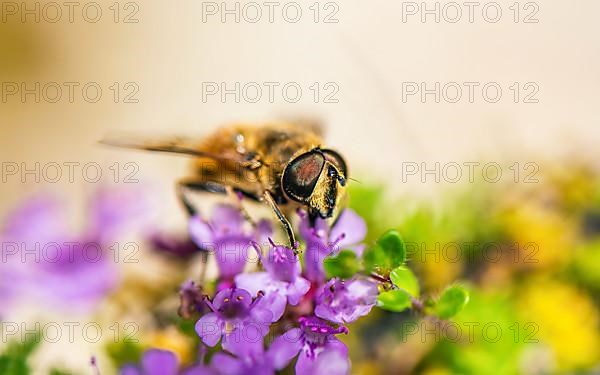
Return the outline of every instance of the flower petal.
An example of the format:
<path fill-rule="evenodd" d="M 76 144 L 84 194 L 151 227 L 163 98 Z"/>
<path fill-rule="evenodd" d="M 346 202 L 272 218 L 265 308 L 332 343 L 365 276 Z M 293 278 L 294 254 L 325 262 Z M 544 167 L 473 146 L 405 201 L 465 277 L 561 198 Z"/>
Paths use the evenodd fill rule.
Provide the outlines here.
<path fill-rule="evenodd" d="M 198 365 L 187 369 L 182 372 L 182 375 L 217 375 L 217 372 L 209 367 L 201 365 Z"/>
<path fill-rule="evenodd" d="M 330 241 L 334 241 L 344 234 L 344 238 L 337 243 L 337 247 L 341 249 L 350 245 L 356 244 L 364 240 L 367 232 L 366 222 L 352 209 L 345 209 L 341 214 L 331 231 L 329 237 Z"/>
<path fill-rule="evenodd" d="M 315 315 L 319 317 L 336 323 L 343 324 L 352 322 L 369 313 L 372 307 L 375 305 L 378 294 L 378 289 L 375 283 L 368 280 L 361 279 L 341 280 L 334 278 L 324 285 L 317 294 L 315 311 Z"/>
<path fill-rule="evenodd" d="M 64 212 L 65 212 L 63 201 L 54 196 L 50 195 L 38 195 L 29 199 L 23 204 L 19 206 L 5 217 L 4 227 L 3 240 L 12 240 L 22 242 L 43 242 L 47 243 L 60 240 L 64 241 L 65 238 L 69 238 Z"/>
<path fill-rule="evenodd" d="M 235 282 L 237 287 L 243 289 L 247 290 L 251 295 L 256 295 L 260 291 L 266 292 L 272 280 L 270 276 L 267 272 L 255 272 L 253 273 L 244 273 L 240 274 L 235 277 Z"/>
<path fill-rule="evenodd" d="M 223 349 L 228 351 L 240 358 L 258 358 L 263 356 L 264 350 L 263 344 L 265 333 L 260 325 L 248 324 L 235 329 L 230 333 L 225 335 L 223 338 L 222 345 Z"/>
<path fill-rule="evenodd" d="M 322 304 L 318 304 L 315 308 L 314 313 L 317 317 L 328 320 L 335 323 L 342 324 L 345 322 L 342 319 L 340 314 L 335 311 L 327 306 Z"/>
<path fill-rule="evenodd" d="M 243 365 L 241 361 L 227 354 L 221 352 L 217 352 L 213 357 L 211 363 L 211 367 L 218 369 L 219 373 L 225 375 L 239 375 L 244 373 L 244 369 Z"/>
<path fill-rule="evenodd" d="M 301 351 L 298 357 L 298 359 L 295 367 L 295 371 L 296 375 L 311 375 L 315 374 L 314 370 L 316 359 L 309 356 L 309 354 L 305 351 Z"/>
<path fill-rule="evenodd" d="M 248 259 L 254 259 L 249 255 L 254 252 L 251 246 L 252 237 L 240 235 L 220 237 L 215 244 L 216 245 L 215 252 L 216 259 L 220 274 L 223 277 L 233 277 L 242 272 Z"/>
<path fill-rule="evenodd" d="M 256 305 L 252 310 L 253 319 L 258 323 L 266 324 L 278 321 L 282 316 L 287 303 L 287 297 L 279 292 L 272 292 L 265 295 Z"/>
<path fill-rule="evenodd" d="M 288 363 L 297 355 L 301 348 L 302 344 L 300 336 L 301 332 L 299 328 L 293 328 L 275 339 L 268 350 L 267 355 L 268 359 L 273 365 L 275 369 L 280 370 L 287 366 Z"/>
<path fill-rule="evenodd" d="M 151 200 L 152 194 L 149 194 L 148 187 L 127 186 L 120 188 L 110 188 L 102 187 L 96 190 L 91 200 L 91 230 L 99 237 L 109 240 L 120 234 L 139 228 L 146 224 L 150 223 L 152 217 L 151 213 L 157 210 L 151 211 Z"/>
<path fill-rule="evenodd" d="M 157 349 L 150 349 L 144 353 L 142 360 L 142 367 L 144 371 L 144 375 L 177 375 L 178 360 L 174 353 L 169 351 Z"/>
<path fill-rule="evenodd" d="M 124 366 L 119 370 L 119 374 L 122 375 L 144 375 L 140 369 L 137 366 L 129 364 Z"/>
<path fill-rule="evenodd" d="M 192 217 L 189 221 L 188 226 L 188 230 L 191 238 L 197 246 L 201 248 L 201 249 L 210 250 L 214 249 L 215 244 L 214 243 L 215 240 L 212 228 L 200 217 L 196 215 Z"/>
<path fill-rule="evenodd" d="M 348 358 L 347 350 L 345 351 L 337 350 L 330 347 L 326 347 L 325 351 L 319 354 L 315 362 L 313 369 L 315 375 L 345 375 L 349 373 L 350 369 L 350 364 Z"/>
<path fill-rule="evenodd" d="M 53 247 L 48 249 L 53 251 L 50 256 L 41 262 L 30 264 L 29 274 L 23 282 L 32 284 L 26 286 L 26 289 L 33 288 L 26 293 L 31 296 L 36 295 L 33 300 L 39 299 L 58 308 L 67 308 L 71 310 L 88 311 L 95 308 L 101 299 L 111 290 L 115 287 L 118 281 L 118 270 L 115 264 L 111 262 L 108 256 L 102 254 L 103 250 L 100 244 L 92 241 L 88 242 L 82 238 L 78 243 L 67 248 L 61 247 Z M 92 261 L 86 255 L 94 252 L 99 255 Z M 43 284 L 44 288 L 36 287 Z"/>
<path fill-rule="evenodd" d="M 326 343 L 325 344 L 325 348 L 323 348 L 327 351 L 334 351 L 338 352 L 347 358 L 348 356 L 348 348 L 344 343 L 334 336 L 329 336 Z"/>
<path fill-rule="evenodd" d="M 363 303 L 368 304 L 375 304 L 378 294 L 378 288 L 376 283 L 368 280 L 358 279 L 346 282 L 346 286 L 347 292 L 349 297 L 359 300 Z"/>
<path fill-rule="evenodd" d="M 223 322 L 221 321 L 215 313 L 208 313 L 200 318 L 195 325 L 195 329 L 197 333 L 205 344 L 212 347 L 217 344 L 222 335 Z"/>
<path fill-rule="evenodd" d="M 266 219 L 262 219 L 258 221 L 254 234 L 256 240 L 259 244 L 263 244 L 268 242 L 268 239 L 270 235 L 271 237 L 273 231 L 272 226 L 270 221 Z"/>
<path fill-rule="evenodd" d="M 249 292 L 242 288 L 227 288 L 229 289 L 224 289 L 217 293 L 213 300 L 214 307 L 218 309 L 224 306 L 226 300 L 236 300 L 241 301 L 245 307 L 250 306 L 252 300 L 252 296 Z"/>
<path fill-rule="evenodd" d="M 225 235 L 242 234 L 244 219 L 243 215 L 238 208 L 227 204 L 219 204 L 213 209 L 211 223 L 217 236 Z"/>
<path fill-rule="evenodd" d="M 309 291 L 310 287 L 310 282 L 302 277 L 296 277 L 294 281 L 288 285 L 287 293 L 288 303 L 293 306 L 297 305 L 302 297 Z"/>
<path fill-rule="evenodd" d="M 264 267 L 272 276 L 275 279 L 287 282 L 292 281 L 302 271 L 298 257 L 295 255 L 293 250 L 285 246 L 273 246 L 269 249 L 268 253 L 263 262 Z"/>
<path fill-rule="evenodd" d="M 318 242 L 325 242 L 327 237 L 328 227 L 327 222 L 321 218 L 317 218 L 315 221 L 314 226 L 311 225 L 307 214 L 301 217 L 299 228 L 300 235 L 308 244 Z"/>
<path fill-rule="evenodd" d="M 304 258 L 305 266 L 305 275 L 308 280 L 319 283 L 324 281 L 325 275 L 323 264 L 323 260 L 328 255 L 319 250 L 323 247 L 306 247 Z"/>

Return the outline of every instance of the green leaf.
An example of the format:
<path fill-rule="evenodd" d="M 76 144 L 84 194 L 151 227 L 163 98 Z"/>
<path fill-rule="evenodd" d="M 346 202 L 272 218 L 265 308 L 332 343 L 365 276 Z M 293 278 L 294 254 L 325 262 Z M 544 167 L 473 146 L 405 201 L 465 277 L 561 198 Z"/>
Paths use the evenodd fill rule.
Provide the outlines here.
<path fill-rule="evenodd" d="M 405 245 L 399 233 L 395 230 L 390 230 L 385 233 L 377 240 L 377 244 L 383 248 L 383 249 L 388 255 L 393 256 L 396 261 L 400 264 L 404 262 L 406 256 L 405 249 Z"/>
<path fill-rule="evenodd" d="M 393 284 L 397 287 L 404 290 L 414 297 L 419 297 L 420 289 L 418 281 L 416 277 L 412 271 L 408 268 L 404 266 L 399 266 L 393 270 L 390 274 L 390 278 Z"/>
<path fill-rule="evenodd" d="M 393 290 L 389 291 L 380 293 L 377 299 L 377 306 L 385 310 L 396 312 L 401 312 L 412 306 L 412 302 L 410 297 L 405 291 L 401 290 Z"/>
<path fill-rule="evenodd" d="M 363 259 L 365 264 L 365 268 L 370 272 L 375 271 L 384 275 L 385 277 L 393 269 L 403 264 L 406 259 L 406 250 L 405 245 L 399 233 L 394 230 L 390 230 L 385 233 L 377 240 L 375 245 L 365 251 Z"/>
<path fill-rule="evenodd" d="M 451 286 L 444 291 L 433 307 L 433 314 L 442 319 L 448 319 L 454 316 L 461 311 L 468 302 L 469 298 L 469 295 L 466 289 L 460 286 Z"/>
<path fill-rule="evenodd" d="M 28 375 L 30 372 L 25 359 L 24 358 L 14 357 L 6 355 L 0 357 L 0 373 L 4 375 Z"/>
<path fill-rule="evenodd" d="M 327 257 L 324 261 L 324 268 L 326 272 L 328 278 L 336 277 L 345 278 L 349 278 L 356 274 L 360 269 L 360 265 L 355 253 L 349 250 L 342 250 L 337 256 Z"/>
<path fill-rule="evenodd" d="M 14 341 L 9 343 L 4 353 L 0 357 L 0 374 L 13 375 L 26 375 L 30 373 L 28 362 L 29 357 L 35 350 L 41 342 L 41 337 L 39 333 L 32 336 L 27 336 L 27 338 L 24 342 Z"/>
<path fill-rule="evenodd" d="M 114 342 L 109 343 L 106 348 L 108 355 L 116 367 L 120 367 L 128 363 L 137 363 L 140 361 L 144 349 L 139 343 L 135 343 L 124 339 L 122 341 Z"/>

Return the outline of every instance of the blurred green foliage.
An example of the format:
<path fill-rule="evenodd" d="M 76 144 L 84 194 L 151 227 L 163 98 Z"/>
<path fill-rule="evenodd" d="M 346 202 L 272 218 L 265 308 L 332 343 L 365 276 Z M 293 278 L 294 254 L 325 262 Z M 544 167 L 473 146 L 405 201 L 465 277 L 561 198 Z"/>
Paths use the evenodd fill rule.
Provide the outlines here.
<path fill-rule="evenodd" d="M 126 364 L 134 363 L 138 363 L 141 359 L 144 347 L 138 343 L 133 342 L 128 340 L 121 340 L 117 342 L 112 342 L 107 345 L 106 350 L 107 353 L 114 365 L 118 368 Z"/>
<path fill-rule="evenodd" d="M 354 371 L 359 374 L 417 373 L 430 375 L 465 374 L 592 374 L 600 368 L 600 173 L 593 168 L 572 161 L 568 166 L 550 163 L 540 166 L 539 182 L 534 184 L 477 182 L 447 189 L 439 199 L 417 199 L 413 196 L 391 197 L 386 195 L 380 185 L 352 187 L 350 206 L 367 219 L 370 228 L 396 228 L 404 241 L 408 267 L 415 273 L 425 309 L 443 318 L 450 318 L 449 323 L 436 323 L 405 312 L 401 314 L 373 314 L 350 328 L 361 333 L 351 344 Z M 390 275 L 402 290 L 410 290 L 415 284 L 401 270 Z M 453 315 L 465 297 L 456 281 L 463 281 L 469 292 L 469 302 L 459 314 Z M 383 296 L 384 303 L 403 305 L 399 294 Z M 406 327 L 416 321 L 420 329 L 416 333 Z M 498 339 L 494 337 L 496 331 L 502 332 Z M 456 339 L 457 326 L 462 334 Z"/>
<path fill-rule="evenodd" d="M 17 341 L 10 342 L 5 350 L 0 356 L 0 374 L 7 375 L 26 375 L 31 373 L 29 362 L 30 357 L 41 341 L 40 335 L 39 333 L 32 336 L 28 334 L 23 342 Z"/>
<path fill-rule="evenodd" d="M 456 315 L 465 307 L 469 300 L 469 295 L 465 288 L 458 286 L 452 286 L 445 289 L 437 301 L 434 302 L 431 308 L 432 312 L 441 319 L 450 319 Z"/>

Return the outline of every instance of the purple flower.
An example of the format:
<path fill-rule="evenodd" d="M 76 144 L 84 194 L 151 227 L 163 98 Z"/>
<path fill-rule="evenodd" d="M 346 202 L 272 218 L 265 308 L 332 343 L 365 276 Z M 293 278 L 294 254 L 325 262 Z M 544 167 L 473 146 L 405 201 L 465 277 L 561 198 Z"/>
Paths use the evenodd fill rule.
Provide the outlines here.
<path fill-rule="evenodd" d="M 253 300 L 247 290 L 236 288 L 231 288 L 219 291 L 212 301 L 205 300 L 212 312 L 206 314 L 199 319 L 195 326 L 196 331 L 204 343 L 209 346 L 214 346 L 223 338 L 222 347 L 240 356 L 251 349 L 252 344 L 258 342 L 262 343 L 264 337 L 268 332 L 270 324 L 275 321 L 272 312 L 261 303 L 262 292 Z"/>
<path fill-rule="evenodd" d="M 71 309 L 91 310 L 105 296 L 116 287 L 118 280 L 118 274 L 114 261 L 108 253 L 106 246 L 92 240 L 81 241 L 66 242 L 58 247 L 52 247 L 48 245 L 43 259 L 34 266 L 27 277 L 32 295 L 40 297 L 43 301 L 49 301 L 58 306 L 67 306 Z"/>
<path fill-rule="evenodd" d="M 97 190 L 89 205 L 90 209 L 86 216 L 90 218 L 87 226 L 82 233 L 75 233 L 68 227 L 66 215 L 67 209 L 63 202 L 52 196 L 40 195 L 32 198 L 7 217 L 1 235 L 3 246 L 0 273 L 11 279 L 0 280 L 0 292 L 16 301 L 19 296 L 27 296 L 27 301 L 38 301 L 59 306 L 67 306 L 71 310 L 90 310 L 117 285 L 118 277 L 112 240 L 118 236 L 124 222 L 141 214 L 142 209 L 137 202 L 132 209 L 124 197 L 130 196 L 122 190 L 109 190 L 101 188 Z M 8 301 L 2 300 L 5 309 Z"/>
<path fill-rule="evenodd" d="M 223 352 L 214 354 L 211 364 L 212 367 L 218 369 L 221 374 L 226 375 L 236 375 L 240 374 L 259 375 L 273 375 L 277 371 L 285 368 L 288 364 L 297 354 L 298 350 L 294 352 L 287 343 L 287 338 L 283 336 L 278 336 L 271 344 L 268 350 L 265 352 L 262 342 L 257 342 L 249 345 L 243 356 L 232 356 Z"/>
<path fill-rule="evenodd" d="M 238 287 L 245 289 L 254 294 L 261 290 L 266 294 L 263 302 L 273 313 L 277 321 L 282 315 L 286 306 L 286 302 L 292 305 L 297 305 L 310 288 L 310 284 L 307 280 L 300 276 L 301 269 L 299 261 L 293 250 L 285 246 L 278 246 L 271 242 L 271 247 L 266 257 L 262 257 L 261 249 L 254 243 L 255 248 L 258 253 L 262 263 L 267 272 L 262 272 L 246 273 L 236 276 L 235 281 Z"/>
<path fill-rule="evenodd" d="M 336 334 L 348 332 L 347 328 L 343 326 L 336 328 L 332 327 L 326 322 L 316 317 L 301 317 L 299 320 L 300 328 L 293 328 L 282 335 L 279 344 L 278 352 L 283 358 L 292 357 L 299 353 L 298 359 L 295 368 L 297 375 L 341 375 L 349 373 L 350 366 L 348 356 L 348 349 L 342 342 L 335 337 Z"/>
<path fill-rule="evenodd" d="M 180 372 L 178 369 L 179 367 L 179 362 L 175 354 L 167 350 L 151 349 L 146 351 L 143 355 L 140 366 L 132 365 L 127 365 L 121 368 L 119 372 L 122 375 L 175 375 L 179 374 L 186 375 L 215 375 L 218 373 L 207 366 L 199 365 L 186 369 Z"/>
<path fill-rule="evenodd" d="M 210 221 L 205 220 L 198 216 L 194 216 L 189 223 L 189 230 L 192 240 L 203 250 L 215 252 L 217 264 L 220 272 L 220 276 L 224 278 L 232 278 L 237 274 L 242 272 L 248 258 L 252 242 L 263 242 L 271 232 L 271 227 L 269 221 L 261 220 L 253 231 L 248 230 L 244 228 L 245 221 L 241 212 L 233 206 L 221 204 L 216 206 Z"/>
<path fill-rule="evenodd" d="M 180 306 L 177 313 L 182 317 L 187 319 L 191 318 L 195 314 L 202 314 L 208 312 L 208 307 L 204 300 L 201 288 L 196 286 L 193 281 L 189 280 L 182 284 L 179 291 L 180 302 Z"/>
<path fill-rule="evenodd" d="M 328 281 L 322 288 L 321 292 L 316 299 L 315 315 L 319 317 L 336 323 L 343 324 L 353 322 L 362 316 L 367 315 L 375 304 L 378 294 L 378 285 L 368 280 L 358 279 L 342 280 L 335 278 Z"/>
<path fill-rule="evenodd" d="M 171 255 L 179 259 L 187 260 L 196 254 L 201 250 L 191 238 L 187 237 L 170 234 L 160 233 L 157 232 L 149 236 L 149 241 L 152 245 L 153 249 L 160 253 Z"/>
<path fill-rule="evenodd" d="M 326 221 L 320 218 L 316 219 L 314 226 L 311 226 L 308 218 L 306 214 L 301 214 L 300 233 L 306 242 L 305 261 L 305 274 L 310 281 L 317 282 L 323 282 L 325 278 L 323 266 L 323 261 L 325 257 L 336 254 L 340 249 L 349 249 L 355 251 L 359 257 L 362 253 L 365 246 L 359 243 L 364 240 L 367 230 L 365 221 L 354 211 L 350 209 L 345 209 L 340 215 L 333 227 L 329 228 Z"/>
<path fill-rule="evenodd" d="M 152 199 L 152 192 L 145 192 L 151 187 L 145 186 L 134 186 L 126 188 L 114 188 L 100 187 L 94 193 L 92 198 L 89 203 L 88 208 L 89 226 L 88 230 L 102 242 L 108 242 L 112 241 L 121 234 L 138 230 L 143 227 L 149 226 L 151 221 L 157 217 L 151 213 L 157 213 L 156 207 L 150 211 L 150 207 L 154 202 Z"/>
<path fill-rule="evenodd" d="M 2 301 L 0 313 L 6 313 L 18 299 L 19 295 L 26 295 L 32 285 L 31 278 L 38 275 L 32 270 L 41 260 L 40 248 L 42 244 L 55 242 L 65 238 L 64 219 L 61 202 L 52 197 L 42 196 L 36 196 L 20 206 L 12 212 L 5 218 L 0 236 L 2 243 L 2 259 L 0 263 L 0 297 Z"/>

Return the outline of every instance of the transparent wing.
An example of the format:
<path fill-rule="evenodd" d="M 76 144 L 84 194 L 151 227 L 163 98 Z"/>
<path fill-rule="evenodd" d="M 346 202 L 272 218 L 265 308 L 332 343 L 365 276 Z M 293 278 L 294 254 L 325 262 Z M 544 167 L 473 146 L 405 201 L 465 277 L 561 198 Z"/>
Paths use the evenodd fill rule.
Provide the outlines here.
<path fill-rule="evenodd" d="M 208 157 L 216 160 L 236 162 L 242 164 L 244 161 L 241 155 L 224 155 L 216 154 L 199 149 L 200 141 L 196 138 L 182 137 L 178 137 L 151 139 L 144 139 L 143 137 L 127 136 L 111 136 L 103 139 L 98 143 L 114 147 L 160 152 L 179 154 L 195 157 Z"/>

